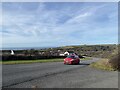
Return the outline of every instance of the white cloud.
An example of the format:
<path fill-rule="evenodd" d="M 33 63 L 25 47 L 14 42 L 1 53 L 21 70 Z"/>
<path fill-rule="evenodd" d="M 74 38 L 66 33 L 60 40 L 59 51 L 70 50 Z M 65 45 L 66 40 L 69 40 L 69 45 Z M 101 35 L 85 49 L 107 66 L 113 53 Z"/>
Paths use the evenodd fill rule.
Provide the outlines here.
<path fill-rule="evenodd" d="M 88 18 L 88 17 L 92 14 L 87 12 L 82 14 L 81 14 L 75 17 L 74 17 L 68 21 L 67 22 L 68 24 L 73 23 L 77 22 L 76 23 L 82 22 Z"/>
<path fill-rule="evenodd" d="M 44 3 L 43 3 L 39 5 L 39 6 L 35 11 L 31 12 L 23 10 L 23 13 L 15 12 L 7 12 L 7 11 L 3 14 L 5 14 L 3 18 L 4 22 L 3 24 L 5 28 L 2 30 L 4 30 L 8 31 L 6 32 L 3 31 L 3 38 L 4 42 L 3 43 L 4 45 L 15 44 L 19 44 L 31 43 L 35 44 L 36 43 L 42 45 L 44 45 L 49 42 L 51 43 L 47 45 L 54 44 L 70 44 L 75 43 L 73 44 L 89 42 L 83 40 L 88 40 L 89 35 L 92 37 L 90 38 L 95 38 L 97 39 L 100 35 L 102 36 L 106 35 L 106 37 L 109 37 L 113 31 L 114 30 L 116 30 L 114 23 L 113 26 L 112 30 L 111 28 L 111 24 L 110 22 L 104 23 L 103 27 L 104 26 L 106 26 L 103 30 L 102 27 L 102 23 L 101 22 L 97 22 L 94 20 L 97 16 L 97 12 L 99 12 L 99 10 L 106 8 L 107 4 L 103 4 L 96 6 L 97 5 L 87 6 L 83 6 L 80 10 L 78 7 L 78 10 L 74 11 L 76 13 L 71 13 L 71 7 L 65 8 L 64 10 L 64 8 L 60 10 L 59 11 L 54 9 L 52 10 L 47 10 L 45 7 Z M 114 18 L 114 14 L 108 17 L 112 20 L 113 20 L 112 17 Z M 60 23 L 65 17 L 70 17 L 64 21 Z M 105 12 L 104 11 L 105 15 L 107 15 L 111 13 Z M 105 31 L 105 29 L 107 34 L 102 33 Z M 22 10 L 23 8 L 21 7 L 20 9 Z M 101 12 L 100 15 L 102 15 Z M 114 35 L 116 34 L 115 32 Z M 110 32 L 109 30 L 110 28 Z"/>
<path fill-rule="evenodd" d="M 2 24 L 2 3 L 0 3 L 0 27 Z"/>

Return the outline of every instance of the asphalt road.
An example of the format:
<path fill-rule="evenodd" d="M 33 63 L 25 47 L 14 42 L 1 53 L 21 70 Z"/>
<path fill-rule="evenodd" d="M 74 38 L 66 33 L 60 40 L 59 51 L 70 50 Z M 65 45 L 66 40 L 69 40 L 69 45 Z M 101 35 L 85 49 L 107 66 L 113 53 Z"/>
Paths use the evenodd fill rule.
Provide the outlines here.
<path fill-rule="evenodd" d="M 35 88 L 33 87 L 42 88 L 79 88 L 118 88 L 118 72 L 113 72 L 101 70 L 99 70 L 89 67 L 89 64 L 98 60 L 99 59 L 95 58 L 92 60 L 82 61 L 80 65 L 64 65 L 63 62 L 59 62 L 43 63 L 26 64 L 8 65 L 3 65 L 2 70 L 3 68 L 3 85 L 2 85 L 3 87 L 12 88 Z"/>

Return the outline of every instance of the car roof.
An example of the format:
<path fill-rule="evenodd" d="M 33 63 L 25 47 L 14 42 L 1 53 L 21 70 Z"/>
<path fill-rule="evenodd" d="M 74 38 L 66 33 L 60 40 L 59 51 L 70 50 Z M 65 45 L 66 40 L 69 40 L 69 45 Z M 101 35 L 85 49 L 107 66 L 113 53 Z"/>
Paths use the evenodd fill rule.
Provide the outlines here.
<path fill-rule="evenodd" d="M 74 56 L 78 56 L 76 55 L 68 55 L 67 58 L 77 58 Z"/>

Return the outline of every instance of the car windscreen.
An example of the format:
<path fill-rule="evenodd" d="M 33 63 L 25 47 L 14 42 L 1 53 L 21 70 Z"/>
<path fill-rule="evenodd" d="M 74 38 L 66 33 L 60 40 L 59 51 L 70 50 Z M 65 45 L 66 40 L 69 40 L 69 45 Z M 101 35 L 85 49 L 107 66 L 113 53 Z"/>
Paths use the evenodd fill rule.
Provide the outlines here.
<path fill-rule="evenodd" d="M 67 56 L 67 58 L 72 58 L 73 59 L 77 57 L 73 56 Z"/>

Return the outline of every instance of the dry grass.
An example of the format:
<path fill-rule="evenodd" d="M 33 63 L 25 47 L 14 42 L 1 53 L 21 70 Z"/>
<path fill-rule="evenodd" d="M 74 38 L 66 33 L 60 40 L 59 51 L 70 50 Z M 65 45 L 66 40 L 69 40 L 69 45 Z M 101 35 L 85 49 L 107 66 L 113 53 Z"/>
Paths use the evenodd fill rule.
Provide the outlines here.
<path fill-rule="evenodd" d="M 119 70 L 120 72 L 120 59 L 119 61 L 120 56 L 120 52 L 118 52 L 118 47 L 117 49 L 113 51 L 113 52 L 108 55 L 108 59 L 103 59 L 97 62 L 91 64 L 92 67 L 94 67 L 106 70 L 113 70 L 111 71 L 115 70 Z"/>
<path fill-rule="evenodd" d="M 92 63 L 90 66 L 93 67 L 100 69 L 113 71 L 115 70 L 109 62 L 109 59 L 103 59 L 101 60 L 100 60 L 97 62 Z"/>

